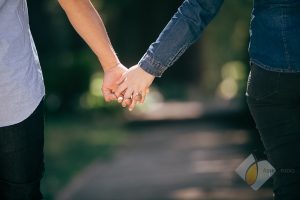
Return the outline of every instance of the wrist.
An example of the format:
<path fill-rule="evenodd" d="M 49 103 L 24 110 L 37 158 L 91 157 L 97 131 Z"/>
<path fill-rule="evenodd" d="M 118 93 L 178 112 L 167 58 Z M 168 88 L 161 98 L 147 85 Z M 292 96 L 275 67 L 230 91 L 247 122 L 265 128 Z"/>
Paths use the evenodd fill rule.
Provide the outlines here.
<path fill-rule="evenodd" d="M 114 63 L 102 65 L 103 71 L 106 72 L 110 71 L 118 67 L 122 66 L 123 65 L 119 62 L 115 62 L 117 63 Z"/>
<path fill-rule="evenodd" d="M 141 72 L 147 76 L 155 78 L 155 76 L 147 71 L 139 64 L 137 65 Z"/>
<path fill-rule="evenodd" d="M 114 68 L 120 65 L 122 65 L 116 54 L 111 55 L 109 54 L 105 54 L 97 56 L 99 61 L 100 62 L 104 72 L 109 71 Z"/>

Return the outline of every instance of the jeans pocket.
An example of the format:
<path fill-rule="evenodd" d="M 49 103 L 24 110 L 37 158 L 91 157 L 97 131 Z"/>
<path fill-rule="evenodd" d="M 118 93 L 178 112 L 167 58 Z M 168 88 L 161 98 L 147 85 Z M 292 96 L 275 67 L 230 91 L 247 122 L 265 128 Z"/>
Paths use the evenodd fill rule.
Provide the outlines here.
<path fill-rule="evenodd" d="M 248 78 L 246 94 L 246 96 L 257 100 L 261 100 L 271 96 L 277 93 L 280 73 L 266 70 L 254 64 L 251 64 L 251 69 Z"/>

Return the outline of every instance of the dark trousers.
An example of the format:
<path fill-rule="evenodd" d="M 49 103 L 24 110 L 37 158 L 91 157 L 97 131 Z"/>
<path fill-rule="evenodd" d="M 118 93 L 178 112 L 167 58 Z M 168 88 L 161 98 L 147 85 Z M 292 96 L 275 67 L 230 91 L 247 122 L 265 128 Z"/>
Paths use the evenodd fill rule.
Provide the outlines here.
<path fill-rule="evenodd" d="M 43 101 L 40 104 L 31 116 L 22 122 L 14 125 L 0 128 L 0 200 L 38 200 L 42 199 L 42 195 L 40 191 L 40 181 L 42 177 L 44 168 L 43 156 L 44 136 L 44 130 Z"/>
<path fill-rule="evenodd" d="M 300 200 L 300 73 L 282 73 L 265 70 L 255 65 L 252 65 L 248 80 L 247 93 L 247 100 L 250 111 L 254 119 L 262 140 L 268 160 L 275 168 L 276 172 L 273 177 L 274 183 L 274 200 Z"/>

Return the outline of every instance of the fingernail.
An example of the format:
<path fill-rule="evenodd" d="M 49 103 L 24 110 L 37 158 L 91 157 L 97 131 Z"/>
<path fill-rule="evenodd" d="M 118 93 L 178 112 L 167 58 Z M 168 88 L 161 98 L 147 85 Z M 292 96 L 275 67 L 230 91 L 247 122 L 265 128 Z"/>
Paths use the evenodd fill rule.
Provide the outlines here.
<path fill-rule="evenodd" d="M 122 97 L 119 97 L 118 100 L 119 103 L 121 103 L 123 99 Z"/>

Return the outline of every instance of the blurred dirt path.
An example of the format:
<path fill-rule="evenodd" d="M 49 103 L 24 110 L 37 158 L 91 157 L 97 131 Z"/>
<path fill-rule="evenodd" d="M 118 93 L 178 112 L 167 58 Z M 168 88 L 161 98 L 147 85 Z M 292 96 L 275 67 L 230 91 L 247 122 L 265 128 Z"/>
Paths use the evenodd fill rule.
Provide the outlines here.
<path fill-rule="evenodd" d="M 255 131 L 247 129 L 241 125 L 236 126 L 242 118 L 234 113 L 225 113 L 196 120 L 138 124 L 131 124 L 133 132 L 127 144 L 119 149 L 114 158 L 110 162 L 97 161 L 90 165 L 71 181 L 69 185 L 58 194 L 56 200 L 271 200 L 272 194 L 269 182 L 258 191 L 254 191 L 249 187 L 235 174 L 234 170 L 251 152 L 257 142 L 257 137 Z"/>

